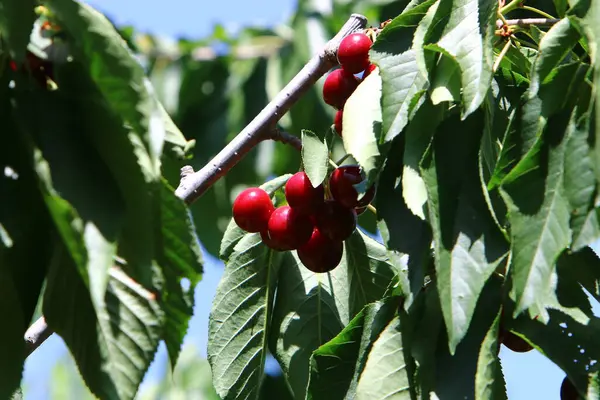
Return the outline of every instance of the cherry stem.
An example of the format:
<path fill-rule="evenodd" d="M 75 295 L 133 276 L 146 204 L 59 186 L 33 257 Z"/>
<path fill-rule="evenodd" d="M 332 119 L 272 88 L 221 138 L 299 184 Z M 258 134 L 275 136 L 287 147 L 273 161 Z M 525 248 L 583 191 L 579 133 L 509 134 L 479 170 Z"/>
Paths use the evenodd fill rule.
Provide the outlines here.
<path fill-rule="evenodd" d="M 561 19 L 547 18 L 526 18 L 524 19 L 508 19 L 504 21 L 501 20 L 497 20 L 496 25 L 497 28 L 501 28 L 504 26 L 511 26 L 528 27 L 533 25 L 544 26 L 553 25 L 559 22 Z"/>
<path fill-rule="evenodd" d="M 495 73 L 499 67 L 500 64 L 502 60 L 510 48 L 511 44 L 511 40 L 507 40 L 507 41 L 503 48 L 502 49 L 493 65 L 492 70 Z"/>
<path fill-rule="evenodd" d="M 556 19 L 555 17 L 543 11 L 536 8 L 530 6 L 522 5 L 520 8 L 536 13 L 546 18 L 551 19 Z"/>
<path fill-rule="evenodd" d="M 230 170 L 253 148 L 261 141 L 268 137 L 270 128 L 283 116 L 316 81 L 337 64 L 337 50 L 342 39 L 352 33 L 365 28 L 367 21 L 366 17 L 358 14 L 352 14 L 348 20 L 334 38 L 330 40 L 320 52 L 312 58 L 308 62 L 302 69 L 248 125 L 207 164 L 200 170 L 182 178 L 175 194 L 189 204 L 196 200 L 218 180 Z"/>

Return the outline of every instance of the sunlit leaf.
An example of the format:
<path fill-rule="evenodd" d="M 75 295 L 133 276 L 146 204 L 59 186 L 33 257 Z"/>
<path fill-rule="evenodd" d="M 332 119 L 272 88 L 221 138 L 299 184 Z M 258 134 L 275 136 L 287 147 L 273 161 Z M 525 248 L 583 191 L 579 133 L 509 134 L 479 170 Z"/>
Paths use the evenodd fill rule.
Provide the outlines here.
<path fill-rule="evenodd" d="M 312 132 L 307 130 L 302 130 L 302 159 L 304 170 L 313 186 L 316 187 L 320 185 L 324 180 L 327 174 L 329 166 L 329 151 L 326 143 L 321 140 L 317 135 Z"/>

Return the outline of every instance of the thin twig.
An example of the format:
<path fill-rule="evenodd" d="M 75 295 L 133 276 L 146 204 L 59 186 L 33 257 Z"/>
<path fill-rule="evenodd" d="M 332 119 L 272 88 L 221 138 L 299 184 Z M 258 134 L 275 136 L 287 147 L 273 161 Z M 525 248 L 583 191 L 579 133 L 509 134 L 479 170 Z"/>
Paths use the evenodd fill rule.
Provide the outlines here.
<path fill-rule="evenodd" d="M 276 128 L 276 129 L 271 130 L 271 134 L 270 139 L 284 143 L 292 146 L 299 151 L 303 150 L 302 149 L 302 144 L 301 139 L 294 135 Z"/>
<path fill-rule="evenodd" d="M 24 336 L 26 345 L 26 356 L 28 356 L 35 350 L 53 333 L 46 323 L 44 316 L 41 316 L 38 320 L 33 323 L 27 330 Z"/>
<path fill-rule="evenodd" d="M 190 166 L 186 166 L 181 169 L 181 182 L 175 193 L 180 198 L 189 204 L 198 198 L 213 184 L 236 164 L 247 153 L 259 142 L 266 139 L 275 139 L 292 145 L 296 148 L 301 148 L 301 143 L 298 138 L 290 134 L 274 129 L 270 129 L 315 82 L 337 63 L 336 55 L 339 44 L 344 37 L 358 30 L 366 28 L 367 18 L 358 14 L 353 14 L 334 38 L 329 41 L 321 52 L 310 60 L 305 66 L 259 114 L 208 164 L 198 172 L 194 172 Z M 25 334 L 25 340 L 28 356 L 36 349 L 53 333 L 42 316 L 28 328 Z"/>
<path fill-rule="evenodd" d="M 561 19 L 543 18 L 526 18 L 524 19 L 507 19 L 506 26 L 511 26 L 528 27 L 532 25 L 544 26 L 553 25 L 559 22 Z M 502 20 L 496 20 L 496 28 L 502 28 L 505 24 Z"/>
<path fill-rule="evenodd" d="M 247 154 L 257 143 L 264 139 L 269 130 L 291 107 L 319 78 L 337 64 L 336 54 L 340 41 L 346 36 L 360 29 L 364 29 L 367 21 L 363 15 L 353 14 L 334 38 L 330 40 L 322 51 L 310 60 L 304 67 L 262 111 L 224 148 L 206 165 L 200 170 L 182 179 L 175 193 L 179 197 L 189 204 L 198 198 L 219 179 L 223 176 Z"/>

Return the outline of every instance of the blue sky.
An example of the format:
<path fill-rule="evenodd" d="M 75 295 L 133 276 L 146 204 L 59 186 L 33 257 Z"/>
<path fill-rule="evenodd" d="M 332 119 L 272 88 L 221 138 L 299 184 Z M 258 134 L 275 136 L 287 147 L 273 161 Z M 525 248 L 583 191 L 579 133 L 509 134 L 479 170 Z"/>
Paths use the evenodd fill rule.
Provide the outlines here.
<path fill-rule="evenodd" d="M 110 16 L 115 23 L 132 25 L 141 31 L 172 37 L 185 36 L 193 38 L 200 38 L 211 33 L 215 24 L 220 23 L 230 30 L 235 31 L 241 26 L 252 25 L 272 25 L 285 21 L 295 7 L 296 0 L 229 0 L 207 1 L 176 0 L 164 1 L 121 0 L 96 0 L 88 2 Z M 559 399 L 559 390 L 564 374 L 560 369 L 549 362 L 541 355 L 535 351 L 524 354 L 516 354 L 502 347 L 501 352 L 509 400 L 520 400 L 543 399 L 548 400 Z M 28 389 L 26 399 L 42 400 L 47 398 L 51 372 L 55 361 L 67 355 L 66 347 L 59 337 L 54 335 L 27 359 L 24 374 L 24 382 Z M 206 347 L 209 309 L 223 267 L 218 260 L 206 255 L 205 273 L 202 281 L 196 288 L 196 310 L 185 342 L 196 344 L 201 356 L 206 356 Z M 157 379 L 161 376 L 167 361 L 165 349 L 162 345 L 158 354 L 146 377 L 145 383 Z"/>

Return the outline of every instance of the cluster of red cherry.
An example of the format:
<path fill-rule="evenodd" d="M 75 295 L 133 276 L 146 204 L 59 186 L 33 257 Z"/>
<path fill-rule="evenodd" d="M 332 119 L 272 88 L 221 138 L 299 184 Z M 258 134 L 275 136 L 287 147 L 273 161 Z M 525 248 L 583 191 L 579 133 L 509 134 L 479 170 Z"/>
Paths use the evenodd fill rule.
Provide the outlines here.
<path fill-rule="evenodd" d="M 371 187 L 360 200 L 354 185 L 364 181 L 359 166 L 355 165 L 340 166 L 333 171 L 328 181 L 328 194 L 326 197 L 323 183 L 314 188 L 305 172 L 298 172 L 289 179 L 285 186 L 285 196 L 288 204 L 275 208 L 268 193 L 259 188 L 248 188 L 239 194 L 233 204 L 233 218 L 238 226 L 248 232 L 260 232 L 263 243 L 272 249 L 280 251 L 297 250 L 300 260 L 311 271 L 321 273 L 331 271 L 340 263 L 343 251 L 343 241 L 351 235 L 356 227 L 357 213 L 362 213 L 375 196 L 375 186 Z"/>
<path fill-rule="evenodd" d="M 323 97 L 325 102 L 338 110 L 334 119 L 334 126 L 338 135 L 342 137 L 342 126 L 343 108 L 346 101 L 357 87 L 360 81 L 354 75 L 363 72 L 361 80 L 365 78 L 377 67 L 369 62 L 369 50 L 372 44 L 371 40 L 365 33 L 353 33 L 342 40 L 339 46 L 337 55 L 338 61 L 342 68 L 337 69 L 328 74 L 323 87 Z"/>

